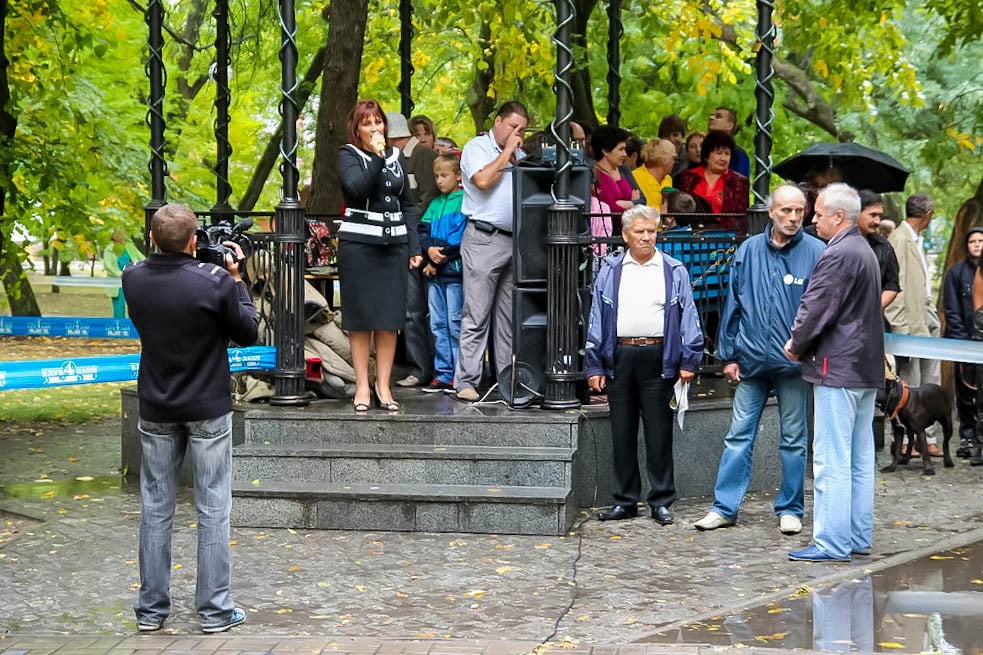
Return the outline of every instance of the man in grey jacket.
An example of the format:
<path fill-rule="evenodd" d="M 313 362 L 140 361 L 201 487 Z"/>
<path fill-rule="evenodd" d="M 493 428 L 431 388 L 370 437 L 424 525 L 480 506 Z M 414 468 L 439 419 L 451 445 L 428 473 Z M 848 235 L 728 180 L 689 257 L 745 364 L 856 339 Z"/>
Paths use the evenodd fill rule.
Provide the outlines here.
<path fill-rule="evenodd" d="M 876 389 L 883 384 L 883 340 L 869 338 L 881 333 L 880 273 L 877 259 L 856 225 L 861 203 L 857 192 L 845 184 L 830 184 L 816 199 L 814 220 L 818 235 L 830 242 L 813 271 L 809 287 L 803 295 L 785 351 L 791 361 L 802 361 L 802 378 L 814 385 L 814 544 L 788 554 L 790 560 L 849 562 L 852 554 L 868 555 L 872 546 L 875 460 L 872 427 Z"/>

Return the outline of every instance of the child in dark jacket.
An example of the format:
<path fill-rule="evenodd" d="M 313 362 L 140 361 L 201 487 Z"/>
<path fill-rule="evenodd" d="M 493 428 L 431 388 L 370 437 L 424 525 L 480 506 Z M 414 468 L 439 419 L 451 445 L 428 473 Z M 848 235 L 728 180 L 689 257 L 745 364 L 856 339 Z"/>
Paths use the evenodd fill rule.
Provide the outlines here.
<path fill-rule="evenodd" d="M 434 379 L 421 390 L 428 393 L 441 392 L 453 393 L 453 376 L 458 355 L 463 293 L 462 263 L 460 253 L 460 242 L 466 226 L 466 219 L 461 210 L 463 192 L 460 188 L 461 172 L 459 157 L 452 155 L 439 155 L 433 164 L 437 186 L 441 194 L 430 203 L 419 222 L 420 243 L 425 260 L 423 274 L 430 278 L 429 295 L 430 324 L 435 344 Z"/>

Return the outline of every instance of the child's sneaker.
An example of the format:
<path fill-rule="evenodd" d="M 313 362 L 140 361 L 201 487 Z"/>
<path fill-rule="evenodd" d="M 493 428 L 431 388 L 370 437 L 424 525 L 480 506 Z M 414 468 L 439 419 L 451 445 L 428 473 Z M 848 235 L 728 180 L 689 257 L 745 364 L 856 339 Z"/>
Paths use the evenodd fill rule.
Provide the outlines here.
<path fill-rule="evenodd" d="M 453 391 L 453 386 L 448 383 L 442 382 L 434 378 L 429 384 L 423 386 L 421 390 L 425 393 L 437 393 Z"/>

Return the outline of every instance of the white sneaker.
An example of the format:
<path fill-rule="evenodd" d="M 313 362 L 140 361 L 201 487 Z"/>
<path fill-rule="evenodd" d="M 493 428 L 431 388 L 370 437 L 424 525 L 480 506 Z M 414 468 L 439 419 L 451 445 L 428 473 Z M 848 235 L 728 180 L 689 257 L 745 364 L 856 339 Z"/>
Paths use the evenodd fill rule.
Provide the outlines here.
<path fill-rule="evenodd" d="M 782 514 L 780 517 L 780 531 L 784 534 L 788 535 L 797 534 L 802 531 L 802 522 L 797 516 L 789 514 Z"/>
<path fill-rule="evenodd" d="M 694 527 L 698 530 L 703 531 L 707 531 L 725 527 L 729 527 L 735 525 L 735 521 L 724 517 L 715 511 L 710 511 L 705 517 L 694 523 Z"/>

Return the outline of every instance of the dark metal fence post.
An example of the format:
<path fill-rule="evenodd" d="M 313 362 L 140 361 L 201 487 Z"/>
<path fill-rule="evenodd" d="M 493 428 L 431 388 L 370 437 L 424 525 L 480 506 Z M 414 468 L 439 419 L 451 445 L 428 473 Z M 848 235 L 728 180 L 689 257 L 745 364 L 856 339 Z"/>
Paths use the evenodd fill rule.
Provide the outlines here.
<path fill-rule="evenodd" d="M 162 32 L 164 13 L 162 0 L 149 0 L 144 18 L 148 26 L 148 58 L 145 68 L 150 83 L 147 118 L 150 129 L 150 147 L 151 155 L 148 166 L 151 176 L 151 199 L 145 207 L 145 221 L 144 240 L 145 252 L 150 252 L 150 242 L 149 238 L 151 222 L 154 213 L 166 203 L 165 178 L 167 174 L 167 166 L 164 154 L 165 142 L 164 134 L 165 122 L 163 111 L 166 77 L 163 59 L 163 37 Z"/>
<path fill-rule="evenodd" d="M 768 217 L 765 201 L 769 193 L 772 164 L 771 160 L 774 92 L 772 84 L 773 75 L 772 60 L 774 46 L 775 28 L 772 19 L 774 2 L 770 0 L 757 0 L 757 37 L 759 44 L 755 72 L 755 95 L 756 99 L 754 153 L 755 167 L 752 188 L 755 201 L 749 212 L 749 233 L 755 234 L 764 230 L 768 223 Z"/>
<path fill-rule="evenodd" d="M 398 89 L 401 101 L 400 108 L 401 114 L 407 118 L 411 117 L 415 106 L 412 97 L 412 77 L 415 71 L 412 62 L 412 42 L 413 34 L 412 17 L 413 11 L 412 0 L 400 0 L 399 8 L 400 26 L 399 52 L 400 58 L 400 80 Z"/>
<path fill-rule="evenodd" d="M 621 98 L 620 87 L 621 80 L 620 69 L 620 41 L 624 32 L 621 18 L 622 0 L 609 0 L 607 11 L 609 21 L 608 32 L 607 55 L 608 70 L 607 74 L 608 94 L 608 105 L 607 124 L 614 127 L 619 127 L 621 114 L 620 107 Z"/>
<path fill-rule="evenodd" d="M 228 0 L 216 0 L 213 16 L 216 20 L 216 56 L 213 78 L 216 85 L 215 105 L 216 117 L 213 125 L 216 144 L 216 163 L 213 169 L 216 176 L 216 203 L 212 211 L 230 210 L 229 198 L 232 192 L 232 188 L 228 178 L 229 172 L 229 162 L 232 152 L 228 136 L 230 119 L 229 115 L 230 95 L 228 79 L 231 43 L 228 20 Z M 212 223 L 222 219 L 220 215 L 212 215 Z"/>
<path fill-rule="evenodd" d="M 570 44 L 570 27 L 574 19 L 574 6 L 571 0 L 556 0 L 557 29 L 553 39 L 556 46 L 556 65 L 554 89 L 557 101 L 555 119 L 550 127 L 557 145 L 557 168 L 553 193 L 554 204 L 547 211 L 547 253 L 548 263 L 547 284 L 546 385 L 543 407 L 549 409 L 566 409 L 580 407 L 576 392 L 576 383 L 584 378 L 580 367 L 578 269 L 580 251 L 579 212 L 569 197 L 569 178 L 572 165 L 569 146 L 572 93 L 570 78 L 573 59 Z"/>
<path fill-rule="evenodd" d="M 296 70 L 297 61 L 296 20 L 293 0 L 279 0 L 278 9 L 281 26 L 281 45 L 279 54 L 281 63 L 281 99 L 280 110 L 283 121 L 280 170 L 283 183 L 283 197 L 275 210 L 276 232 L 274 236 L 275 246 L 274 305 L 275 323 L 276 367 L 274 374 L 275 393 L 270 402 L 274 405 L 306 405 L 308 401 L 304 393 L 305 363 L 303 346 L 304 334 L 304 302 L 303 275 L 305 263 L 305 212 L 298 196 L 299 173 L 296 162 L 298 137 L 296 124 L 298 116 Z"/>

